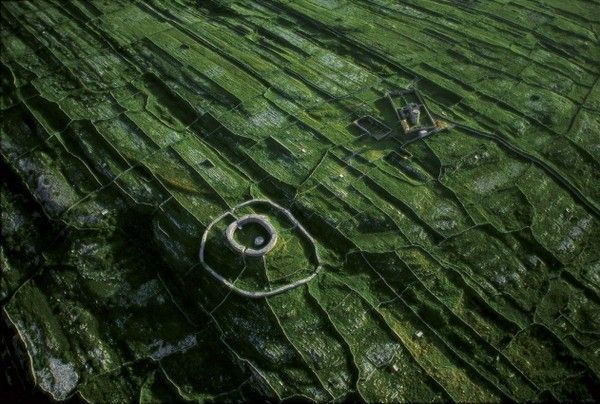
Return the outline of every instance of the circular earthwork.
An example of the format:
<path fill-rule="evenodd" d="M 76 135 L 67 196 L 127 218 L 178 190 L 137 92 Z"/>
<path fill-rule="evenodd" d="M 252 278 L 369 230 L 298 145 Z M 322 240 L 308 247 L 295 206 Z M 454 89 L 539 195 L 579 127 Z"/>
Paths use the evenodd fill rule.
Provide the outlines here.
<path fill-rule="evenodd" d="M 270 251 L 275 245 L 277 241 L 277 232 L 273 226 L 265 215 L 249 214 L 237 219 L 228 226 L 225 232 L 226 239 L 233 250 L 240 254 L 253 257 L 261 257 Z M 261 226 L 268 235 L 268 242 L 264 245 L 264 237 L 258 235 L 254 240 L 255 246 L 263 246 L 259 249 L 253 248 L 243 245 L 236 240 L 234 236 L 237 230 L 241 230 L 244 225 L 253 223 Z"/>
<path fill-rule="evenodd" d="M 319 273 L 322 267 L 321 260 L 315 240 L 290 211 L 269 200 L 263 199 L 252 199 L 236 206 L 225 212 L 210 223 L 202 235 L 199 253 L 199 257 L 202 267 L 214 278 L 223 285 L 239 295 L 252 298 L 260 298 L 273 296 L 287 291 L 307 283 Z M 205 249 L 209 233 L 216 224 L 228 216 L 232 216 L 235 220 L 226 227 L 225 238 L 233 253 L 243 256 L 264 259 L 275 246 L 278 239 L 277 231 L 266 215 L 258 214 L 248 214 L 238 219 L 235 215 L 235 211 L 253 204 L 261 204 L 266 205 L 282 214 L 302 236 L 312 245 L 312 253 L 315 264 L 310 275 L 279 287 L 262 290 L 249 290 L 238 287 L 209 265 L 205 260 Z M 254 240 L 254 246 L 250 247 L 239 242 L 235 238 L 235 233 L 248 224 L 258 224 L 265 230 L 267 237 L 257 236 Z M 253 248 L 262 246 L 261 248 Z"/>

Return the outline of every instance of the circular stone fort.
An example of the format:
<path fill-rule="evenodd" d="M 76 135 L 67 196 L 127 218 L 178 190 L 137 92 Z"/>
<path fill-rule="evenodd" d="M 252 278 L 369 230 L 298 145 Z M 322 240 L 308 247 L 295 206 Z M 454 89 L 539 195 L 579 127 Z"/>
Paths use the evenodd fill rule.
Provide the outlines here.
<path fill-rule="evenodd" d="M 259 298 L 273 296 L 307 283 L 319 273 L 322 267 L 321 260 L 315 240 L 289 210 L 269 200 L 263 199 L 252 199 L 238 205 L 223 213 L 209 224 L 202 236 L 199 253 L 199 257 L 202 267 L 220 283 L 239 295 L 252 298 Z M 265 214 L 247 214 L 239 218 L 235 216 L 235 211 L 253 204 L 263 204 L 281 213 L 290 224 L 292 229 L 296 230 L 312 247 L 312 253 L 315 264 L 310 275 L 276 288 L 269 288 L 262 290 L 247 290 L 237 286 L 223 276 L 205 261 L 205 250 L 208 236 L 215 225 L 228 216 L 234 217 L 234 221 L 229 224 L 224 232 L 226 242 L 232 253 L 245 257 L 265 259 L 276 245 L 279 237 L 276 229 Z M 247 231 L 250 227 L 253 231 Z"/>
<path fill-rule="evenodd" d="M 249 214 L 231 223 L 227 228 L 225 232 L 226 239 L 233 250 L 243 255 L 254 257 L 261 257 L 270 251 L 275 245 L 277 241 L 277 232 L 266 216 L 254 214 Z M 238 242 L 234 236 L 236 231 L 242 231 L 245 224 L 256 224 L 262 227 L 268 236 L 266 245 L 264 236 L 257 236 L 254 240 L 254 248 L 246 246 Z"/>

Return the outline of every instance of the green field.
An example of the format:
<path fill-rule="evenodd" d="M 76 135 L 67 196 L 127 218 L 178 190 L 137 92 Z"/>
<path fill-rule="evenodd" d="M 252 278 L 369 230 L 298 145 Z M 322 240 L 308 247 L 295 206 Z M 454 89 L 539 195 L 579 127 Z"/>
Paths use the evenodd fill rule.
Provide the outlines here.
<path fill-rule="evenodd" d="M 600 1 L 596 0 L 147 0 L 34 0 L 1 2 L 1 187 L 0 302 L 7 325 L 19 338 L 23 370 L 41 390 L 57 401 L 73 397 L 92 402 L 242 401 L 251 399 L 373 402 L 597 400 L 600 393 Z M 267 216 L 279 236 L 273 249 L 260 258 L 236 254 L 228 245 L 224 229 L 237 217 L 255 213 Z M 421 100 L 438 130 L 419 138 L 402 132 L 396 108 Z M 247 246 L 269 238 L 263 227 L 252 225 L 238 230 L 235 240 Z M 237 288 L 253 292 L 271 291 L 306 278 L 310 281 L 270 297 L 254 298 L 239 295 Z M 235 287 L 227 287 L 204 268 L 198 252 L 206 231 L 205 262 Z M 274 202 L 290 214 L 264 203 L 237 206 L 254 198 Z M 371 134 L 352 123 L 363 118 Z M 414 89 L 405 99 L 394 94 Z"/>

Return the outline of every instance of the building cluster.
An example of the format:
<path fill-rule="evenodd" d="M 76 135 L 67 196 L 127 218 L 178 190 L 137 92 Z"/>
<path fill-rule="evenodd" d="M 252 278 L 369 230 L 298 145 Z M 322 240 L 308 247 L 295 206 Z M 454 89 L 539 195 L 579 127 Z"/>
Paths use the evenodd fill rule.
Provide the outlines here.
<path fill-rule="evenodd" d="M 441 129 L 437 124 L 417 90 L 413 88 L 389 92 L 386 96 L 397 118 L 395 125 L 400 127 L 402 132 L 407 138 L 412 139 L 424 137 Z M 359 118 L 353 122 L 361 131 L 373 137 L 377 140 L 382 139 L 392 133 L 393 128 L 387 125 L 371 115 L 366 115 Z"/>

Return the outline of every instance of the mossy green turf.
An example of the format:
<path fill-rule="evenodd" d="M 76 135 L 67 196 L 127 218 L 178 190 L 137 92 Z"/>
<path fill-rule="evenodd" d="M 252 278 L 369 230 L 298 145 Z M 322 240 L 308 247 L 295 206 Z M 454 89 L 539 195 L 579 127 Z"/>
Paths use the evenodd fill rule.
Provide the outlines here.
<path fill-rule="evenodd" d="M 93 402 L 117 401 L 238 400 L 260 397 L 329 400 L 408 401 L 593 400 L 600 388 L 600 221 L 600 156 L 600 6 L 596 0 L 457 0 L 139 1 L 1 2 L 2 168 L 13 176 L 2 184 L 2 227 L 0 295 L 6 316 L 23 339 L 37 384 L 58 400 L 77 394 Z M 197 257 L 201 235 L 215 217 L 250 198 L 270 199 L 291 211 L 317 242 L 324 270 L 306 285 L 274 297 L 252 301 L 230 292 L 203 270 Z M 368 114 L 397 129 L 385 97 L 390 90 L 414 86 L 439 119 L 462 124 L 404 147 L 400 132 L 379 141 L 359 133 L 351 122 Z M 278 275 L 311 270 L 308 247 L 299 242 L 274 248 L 271 273 L 263 262 L 250 262 L 248 284 L 286 281 Z M 210 252 L 219 270 L 234 277 L 245 264 L 224 245 Z M 273 218 L 284 240 L 292 231 Z"/>

